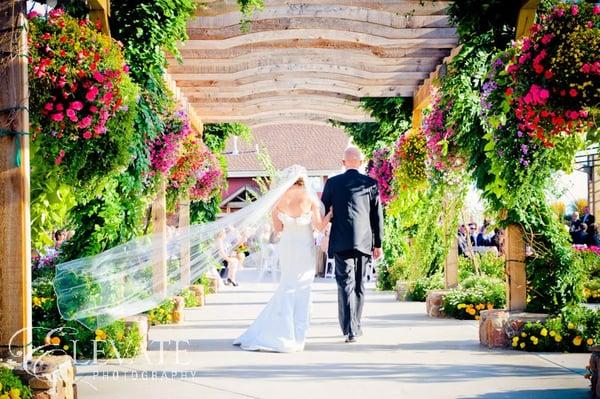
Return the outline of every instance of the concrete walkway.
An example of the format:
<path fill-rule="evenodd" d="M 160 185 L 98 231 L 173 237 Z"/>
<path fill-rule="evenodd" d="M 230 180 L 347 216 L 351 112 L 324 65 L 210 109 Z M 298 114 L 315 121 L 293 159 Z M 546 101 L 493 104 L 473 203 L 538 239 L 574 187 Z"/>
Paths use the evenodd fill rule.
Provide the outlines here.
<path fill-rule="evenodd" d="M 245 352 L 230 344 L 248 326 L 268 300 L 273 289 L 273 284 L 256 282 L 257 274 L 252 270 L 245 270 L 240 277 L 240 287 L 228 287 L 217 294 L 208 297 L 208 305 L 203 308 L 187 310 L 184 323 L 174 326 L 152 327 L 150 338 L 154 341 L 147 356 L 119 364 L 115 361 L 105 364 L 78 366 L 79 399 L 114 398 L 299 398 L 306 399 L 329 398 L 486 398 L 490 399 L 519 398 L 589 398 L 588 384 L 583 375 L 589 355 L 536 354 L 499 350 L 492 351 L 479 347 L 476 322 L 433 319 L 426 317 L 423 303 L 397 303 L 392 294 L 369 291 L 363 319 L 365 334 L 356 344 L 345 344 L 340 334 L 337 319 L 336 284 L 331 280 L 318 280 L 314 287 L 313 321 L 305 352 L 289 354 Z"/>

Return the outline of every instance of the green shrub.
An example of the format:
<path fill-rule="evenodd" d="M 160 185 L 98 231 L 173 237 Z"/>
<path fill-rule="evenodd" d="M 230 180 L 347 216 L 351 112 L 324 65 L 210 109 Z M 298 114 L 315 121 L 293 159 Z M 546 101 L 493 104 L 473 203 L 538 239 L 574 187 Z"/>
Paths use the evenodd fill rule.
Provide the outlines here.
<path fill-rule="evenodd" d="M 140 354 L 140 347 L 143 337 L 136 324 L 127 325 L 124 320 L 119 320 L 101 329 L 95 330 L 96 338 L 104 341 L 100 347 L 107 358 L 132 358 Z"/>
<path fill-rule="evenodd" d="M 184 298 L 185 306 L 186 307 L 195 307 L 200 306 L 200 304 L 196 295 L 191 289 L 187 288 L 181 292 L 180 296 Z"/>
<path fill-rule="evenodd" d="M 151 325 L 168 324 L 173 321 L 173 312 L 175 309 L 175 302 L 172 298 L 163 302 L 162 304 L 148 312 L 148 319 Z"/>
<path fill-rule="evenodd" d="M 506 300 L 505 285 L 502 280 L 483 276 L 472 276 L 464 281 L 460 287 L 452 290 L 444 297 L 442 309 L 448 316 L 460 319 L 479 319 L 479 314 L 481 310 L 502 308 L 505 304 Z"/>
<path fill-rule="evenodd" d="M 600 278 L 595 278 L 584 283 L 584 291 L 583 293 L 584 297 L 588 303 L 600 303 Z"/>
<path fill-rule="evenodd" d="M 459 259 L 459 281 L 462 281 L 472 275 L 477 274 L 475 267 L 475 262 L 479 263 L 478 264 L 480 274 L 492 277 L 503 278 L 505 274 L 505 262 L 503 257 L 499 256 L 492 252 L 488 252 L 486 253 L 476 253 L 473 258 L 461 257 Z"/>
<path fill-rule="evenodd" d="M 521 330 L 516 332 L 511 338 L 511 343 L 512 347 L 518 350 L 532 351 L 581 352 L 586 352 L 590 346 L 597 345 L 600 341 L 600 310 L 594 310 L 580 306 L 565 310 L 562 315 L 549 319 L 545 322 L 527 323 Z"/>
<path fill-rule="evenodd" d="M 12 370 L 8 368 L 4 367 L 0 367 L 0 398 L 21 399 L 30 399 L 32 394 L 29 387 L 24 385 L 20 378 L 16 376 Z"/>
<path fill-rule="evenodd" d="M 410 284 L 407 294 L 407 300 L 412 301 L 425 301 L 427 296 L 428 291 L 438 289 L 443 289 L 445 285 L 443 275 L 439 273 L 432 276 L 420 278 Z"/>

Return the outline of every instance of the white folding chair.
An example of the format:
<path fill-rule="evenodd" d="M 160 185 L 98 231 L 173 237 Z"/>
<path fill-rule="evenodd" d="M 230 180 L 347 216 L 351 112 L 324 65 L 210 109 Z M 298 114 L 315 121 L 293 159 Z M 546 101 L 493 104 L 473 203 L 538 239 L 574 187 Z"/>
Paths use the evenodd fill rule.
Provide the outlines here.
<path fill-rule="evenodd" d="M 334 278 L 335 276 L 335 260 L 332 258 L 328 258 L 325 265 L 325 271 L 324 278 Z"/>

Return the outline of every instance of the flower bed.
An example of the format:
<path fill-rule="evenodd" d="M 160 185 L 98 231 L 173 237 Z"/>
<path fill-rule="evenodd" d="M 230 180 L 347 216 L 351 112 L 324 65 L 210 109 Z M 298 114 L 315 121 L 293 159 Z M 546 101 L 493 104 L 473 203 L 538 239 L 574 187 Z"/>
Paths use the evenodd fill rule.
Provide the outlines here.
<path fill-rule="evenodd" d="M 525 324 L 522 330 L 515 332 L 514 336 L 510 337 L 512 347 L 516 349 L 528 351 L 585 352 L 592 346 L 597 345 L 600 341 L 600 310 L 593 310 L 581 307 L 568 310 L 565 314 L 548 320 L 544 322 L 530 323 Z"/>
<path fill-rule="evenodd" d="M 0 399 L 30 399 L 32 396 L 31 390 L 28 386 L 24 385 L 20 378 L 10 369 L 5 367 L 0 367 Z"/>
<path fill-rule="evenodd" d="M 459 288 L 452 290 L 445 295 L 442 308 L 446 315 L 459 319 L 480 319 L 480 310 L 489 310 L 502 308 L 506 302 L 505 284 L 502 280 L 485 276 L 472 276 L 463 281 Z"/>
<path fill-rule="evenodd" d="M 128 77 L 128 72 L 119 43 L 102 34 L 88 20 L 78 20 L 64 14 L 60 8 L 49 12 L 48 19 L 31 14 L 29 35 L 30 55 L 30 107 L 33 156 L 44 160 L 48 168 L 55 168 L 69 184 L 76 185 L 89 182 L 93 177 L 103 176 L 109 171 L 126 166 L 130 162 L 129 145 L 133 139 L 132 120 L 137 97 L 137 88 Z"/>
<path fill-rule="evenodd" d="M 392 183 L 394 175 L 394 168 L 390 160 L 390 150 L 387 148 L 381 148 L 373 152 L 368 169 L 368 175 L 377 181 L 382 204 L 385 206 L 394 198 Z"/>

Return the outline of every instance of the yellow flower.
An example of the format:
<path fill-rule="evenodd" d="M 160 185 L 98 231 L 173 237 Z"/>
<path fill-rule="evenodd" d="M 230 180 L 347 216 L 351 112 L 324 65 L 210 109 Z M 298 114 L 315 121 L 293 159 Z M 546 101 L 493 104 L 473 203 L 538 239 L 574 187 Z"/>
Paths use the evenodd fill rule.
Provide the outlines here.
<path fill-rule="evenodd" d="M 96 340 L 99 341 L 106 340 L 107 336 L 107 335 L 103 330 L 99 329 L 98 329 L 95 331 L 96 335 Z"/>
<path fill-rule="evenodd" d="M 63 350 L 68 351 L 70 347 L 68 345 L 64 345 L 63 348 Z"/>
<path fill-rule="evenodd" d="M 575 325 L 571 322 L 569 322 L 568 325 L 568 329 L 574 329 L 575 327 Z"/>
<path fill-rule="evenodd" d="M 42 300 L 38 297 L 33 297 L 33 298 L 32 302 L 34 307 L 41 307 L 42 305 Z"/>
<path fill-rule="evenodd" d="M 554 338 L 556 342 L 561 342 L 562 340 L 562 336 L 558 334 L 554 337 Z"/>
<path fill-rule="evenodd" d="M 472 308 L 468 308 L 470 309 L 467 309 L 467 313 L 473 316 L 474 315 L 476 314 L 476 310 Z"/>
<path fill-rule="evenodd" d="M 527 346 L 526 345 L 524 342 L 519 345 L 521 349 L 523 349 Z"/>
<path fill-rule="evenodd" d="M 521 333 L 521 337 L 525 338 L 526 336 L 527 338 L 527 333 L 523 332 Z"/>
<path fill-rule="evenodd" d="M 580 346 L 582 343 L 583 338 L 581 336 L 577 336 L 572 340 L 574 341 L 572 341 L 575 346 Z"/>
<path fill-rule="evenodd" d="M 517 336 L 516 336 L 512 338 L 513 343 L 514 342 L 518 342 L 519 341 L 519 337 Z"/>
<path fill-rule="evenodd" d="M 124 336 L 123 332 L 120 332 L 120 331 L 116 333 L 116 337 L 118 341 L 122 341 L 124 337 Z"/>
<path fill-rule="evenodd" d="M 58 337 L 52 337 L 50 341 L 52 345 L 59 345 L 60 343 L 60 338 Z"/>
<path fill-rule="evenodd" d="M 556 332 L 552 330 L 551 330 L 549 334 L 552 338 L 553 337 L 556 335 Z"/>
<path fill-rule="evenodd" d="M 474 317 L 476 321 L 477 320 L 480 320 L 480 315 L 479 317 L 478 315 Z"/>
<path fill-rule="evenodd" d="M 592 338 L 588 338 L 586 344 L 587 342 L 588 347 L 589 346 L 593 345 L 594 341 Z"/>
<path fill-rule="evenodd" d="M 487 304 L 487 309 L 490 310 L 494 309 L 494 305 L 490 303 Z"/>
<path fill-rule="evenodd" d="M 0 392 L 1 392 L 3 387 L 2 383 L 0 383 Z"/>
<path fill-rule="evenodd" d="M 21 392 L 20 389 L 16 388 L 12 388 L 9 393 L 9 397 L 12 399 L 20 399 Z"/>
<path fill-rule="evenodd" d="M 542 328 L 541 332 L 540 330 L 540 335 L 546 337 L 548 334 L 548 330 L 546 328 Z"/>
<path fill-rule="evenodd" d="M 3 393 L 5 394 L 0 395 L 0 399 L 10 399 L 9 394 L 7 393 Z"/>
<path fill-rule="evenodd" d="M 462 303 L 457 305 L 457 309 L 461 309 L 466 308 L 466 304 Z"/>
<path fill-rule="evenodd" d="M 517 347 L 518 346 L 518 342 L 514 341 L 512 343 L 512 347 Z"/>

